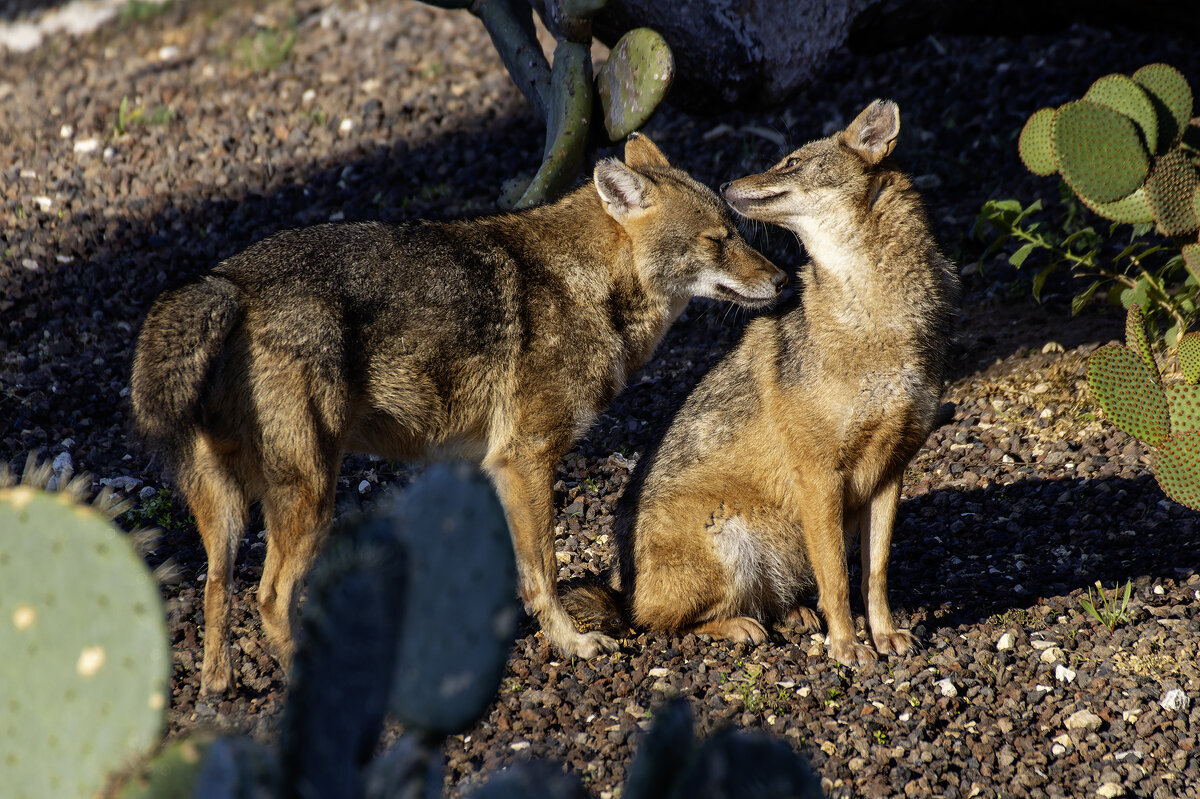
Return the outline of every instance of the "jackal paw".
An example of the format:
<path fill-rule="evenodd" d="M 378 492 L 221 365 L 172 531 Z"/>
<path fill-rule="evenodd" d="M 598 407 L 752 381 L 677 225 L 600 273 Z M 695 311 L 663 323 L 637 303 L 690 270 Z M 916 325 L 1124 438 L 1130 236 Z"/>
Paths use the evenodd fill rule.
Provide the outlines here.
<path fill-rule="evenodd" d="M 757 645 L 767 640 L 767 631 L 759 621 L 749 617 L 742 616 L 710 621 L 697 626 L 694 632 L 711 635 L 716 638 L 726 639 L 735 642 Z"/>
<path fill-rule="evenodd" d="M 821 619 L 817 612 L 806 606 L 799 606 L 791 611 L 784 620 L 784 626 L 796 628 L 799 632 L 815 632 L 821 628 Z"/>
<path fill-rule="evenodd" d="M 872 636 L 877 651 L 882 655 L 903 655 L 919 647 L 916 637 L 909 631 L 904 629 L 894 629 L 888 632 L 876 634 Z"/>
<path fill-rule="evenodd" d="M 206 653 L 201 672 L 200 696 L 220 696 L 229 691 L 233 686 L 233 679 L 232 664 L 229 651 L 223 653 L 210 656 Z"/>
<path fill-rule="evenodd" d="M 866 668 L 873 665 L 877 660 L 877 654 L 872 648 L 852 640 L 843 641 L 829 641 L 829 652 L 832 658 L 843 665 L 861 668 Z"/>
<path fill-rule="evenodd" d="M 576 634 L 566 640 L 555 642 L 555 647 L 564 657 L 577 657 L 585 659 L 589 659 L 603 653 L 617 651 L 620 647 L 616 640 L 599 632 L 592 632 Z"/>

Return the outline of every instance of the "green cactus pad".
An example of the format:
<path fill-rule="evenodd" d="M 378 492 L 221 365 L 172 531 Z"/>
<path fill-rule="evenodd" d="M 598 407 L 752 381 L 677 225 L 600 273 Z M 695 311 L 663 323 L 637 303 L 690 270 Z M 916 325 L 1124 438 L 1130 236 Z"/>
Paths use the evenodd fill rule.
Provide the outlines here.
<path fill-rule="evenodd" d="M 1171 436 L 1165 440 L 1159 449 L 1154 469 L 1156 479 L 1166 495 L 1175 501 L 1194 510 L 1200 510 L 1200 431 L 1190 431 L 1180 434 Z"/>
<path fill-rule="evenodd" d="M 675 698 L 655 710 L 653 724 L 637 751 L 629 768 L 627 780 L 622 795 L 623 799 L 654 799 L 668 795 L 673 784 L 686 767 L 694 748 L 693 718 L 688 700 L 684 698 Z"/>
<path fill-rule="evenodd" d="M 1177 144 L 1187 126 L 1192 113 L 1193 95 L 1185 77 L 1177 69 L 1166 64 L 1157 63 L 1143 66 L 1132 75 L 1132 79 L 1146 91 L 1155 107 L 1158 118 L 1159 138 L 1156 152 L 1164 153 Z"/>
<path fill-rule="evenodd" d="M 1164 391 L 1167 398 L 1170 416 L 1171 435 L 1192 431 L 1200 430 L 1200 386 L 1190 385 L 1184 382 L 1174 382 L 1164 385 Z"/>
<path fill-rule="evenodd" d="M 157 742 L 164 720 L 171 660 L 160 597 L 153 577 L 126 537 L 91 507 L 75 504 L 69 496 L 43 493 L 25 485 L 0 491 L 0 651 L 0 704 L 5 722 L 0 728 L 0 783 L 7 798 L 94 797 L 113 773 L 126 768 Z"/>
<path fill-rule="evenodd" d="M 1200 224 L 1193 198 L 1200 184 L 1196 169 L 1180 150 L 1172 150 L 1157 159 L 1147 182 L 1147 191 L 1159 230 L 1166 235 L 1180 236 L 1196 231 Z"/>
<path fill-rule="evenodd" d="M 1034 174 L 1047 177 L 1058 172 L 1059 168 L 1054 149 L 1052 133 L 1056 109 L 1051 107 L 1043 107 L 1030 116 L 1021 131 L 1018 142 L 1018 154 L 1028 170 Z"/>
<path fill-rule="evenodd" d="M 1195 282 L 1200 282 L 1200 243 L 1187 243 L 1181 249 L 1181 253 L 1185 267 Z M 1197 214 L 1200 215 L 1200 204 L 1197 204 Z M 1200 188 L 1197 193 L 1200 194 Z"/>
<path fill-rule="evenodd" d="M 1161 385 L 1161 373 L 1153 356 L 1146 332 L 1144 314 L 1141 305 L 1135 304 L 1130 306 L 1127 312 L 1125 332 L 1126 338 L 1126 346 L 1138 355 L 1146 369 L 1147 373 L 1153 377 L 1155 383 Z"/>
<path fill-rule="evenodd" d="M 1154 105 L 1144 89 L 1129 77 L 1119 74 L 1110 74 L 1095 81 L 1082 99 L 1105 106 L 1133 120 L 1141 130 L 1144 141 L 1150 153 L 1158 153 L 1158 120 Z"/>
<path fill-rule="evenodd" d="M 756 799 L 771 797 L 791 797 L 795 799 L 825 799 L 820 778 L 802 757 L 785 742 L 760 731 L 743 731 L 728 727 L 714 734 L 695 751 L 686 770 L 676 782 L 668 796 L 672 799 L 690 799 L 694 797 L 752 797 Z"/>
<path fill-rule="evenodd" d="M 1097 214 L 1112 221 L 1125 224 L 1141 224 L 1154 222 L 1155 217 L 1149 198 L 1144 185 L 1128 196 L 1110 203 L 1097 203 L 1086 197 L 1080 197 L 1081 201 L 1091 210 Z"/>
<path fill-rule="evenodd" d="M 1087 365 L 1087 382 L 1109 421 L 1123 431 L 1153 446 L 1160 444 L 1170 432 L 1170 421 L 1166 398 L 1162 389 L 1148 372 L 1141 358 L 1130 349 L 1116 345 L 1108 345 L 1097 350 L 1089 357 Z"/>
<path fill-rule="evenodd" d="M 440 734 L 453 734 L 469 726 L 490 703 L 500 683 L 515 630 L 517 614 L 515 560 L 504 512 L 489 481 L 477 470 L 465 464 L 437 464 L 404 491 L 392 514 L 408 555 L 408 584 L 390 708 L 404 725 Z"/>
<path fill-rule="evenodd" d="M 555 199 L 568 188 L 577 175 L 584 159 L 593 104 L 592 70 L 589 45 L 561 40 L 556 46 L 548 95 L 546 144 L 543 153 L 543 162 L 524 193 L 514 206 L 519 209 L 530 207 Z"/>
<path fill-rule="evenodd" d="M 1194 332 L 1188 332 L 1180 338 L 1177 348 L 1177 357 L 1180 369 L 1185 379 L 1189 385 L 1197 385 L 1200 381 L 1200 333 Z"/>
<path fill-rule="evenodd" d="M 1060 171 L 1069 186 L 1078 194 L 1098 203 L 1110 203 L 1132 194 L 1145 180 L 1150 168 L 1150 162 L 1139 133 L 1132 120 L 1109 108 L 1092 102 L 1080 100 L 1062 105 L 1055 113 L 1052 135 Z"/>
<path fill-rule="evenodd" d="M 193 799 L 196 795 L 196 785 L 203 759 L 213 739 L 212 734 L 199 734 L 177 740 L 167 745 L 152 758 L 141 765 L 117 795 L 117 799 Z"/>
<path fill-rule="evenodd" d="M 674 59 L 669 46 L 659 34 L 648 28 L 636 28 L 624 34 L 611 51 L 609 57 L 597 74 L 597 87 L 604 115 L 606 130 L 610 140 L 619 141 L 644 125 L 664 98 L 674 78 Z"/>

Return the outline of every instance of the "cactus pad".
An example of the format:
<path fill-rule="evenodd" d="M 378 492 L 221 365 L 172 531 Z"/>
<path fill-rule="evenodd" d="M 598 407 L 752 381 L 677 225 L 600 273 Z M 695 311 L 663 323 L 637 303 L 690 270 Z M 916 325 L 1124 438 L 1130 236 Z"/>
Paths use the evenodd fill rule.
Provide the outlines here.
<path fill-rule="evenodd" d="M 504 512 L 489 481 L 477 470 L 465 464 L 437 464 L 403 493 L 392 514 L 408 554 L 408 586 L 390 707 L 402 723 L 431 732 L 450 735 L 470 725 L 491 702 L 500 683 L 515 630 L 517 614 L 515 560 Z"/>
<path fill-rule="evenodd" d="M 619 141 L 644 125 L 664 98 L 673 80 L 675 71 L 673 55 L 665 40 L 656 32 L 648 28 L 637 28 L 624 33 L 611 51 L 608 59 L 597 74 L 597 87 L 604 115 L 606 130 L 610 140 Z"/>
<path fill-rule="evenodd" d="M 1158 113 L 1159 139 L 1157 152 L 1165 152 L 1176 144 L 1182 136 L 1192 115 L 1193 95 L 1185 77 L 1177 69 L 1166 64 L 1156 63 L 1147 65 L 1134 72 L 1131 78 L 1146 91 Z"/>
<path fill-rule="evenodd" d="M 1082 100 L 1064 104 L 1055 113 L 1052 135 L 1060 171 L 1070 187 L 1078 194 L 1098 203 L 1110 203 L 1132 194 L 1145 180 L 1150 168 L 1150 162 L 1137 129 L 1129 118 L 1105 106 Z"/>
<path fill-rule="evenodd" d="M 556 45 L 548 92 L 546 142 L 541 166 L 515 207 L 519 209 L 534 206 L 554 199 L 568 188 L 578 173 L 585 156 L 593 97 L 590 49 L 587 45 L 569 41 L 561 41 Z"/>
<path fill-rule="evenodd" d="M 1123 431 L 1153 446 L 1157 446 L 1169 435 L 1170 423 L 1167 401 L 1162 389 L 1148 372 L 1141 358 L 1130 349 L 1115 345 L 1108 345 L 1097 350 L 1089 357 L 1087 365 L 1087 382 L 1109 421 Z"/>
<path fill-rule="evenodd" d="M 1200 185 L 1196 169 L 1180 150 L 1172 150 L 1157 159 L 1147 182 L 1147 191 L 1159 228 L 1165 235 L 1178 236 L 1193 232 L 1200 226 L 1200 222 L 1193 199 Z"/>
<path fill-rule="evenodd" d="M 1091 210 L 1101 216 L 1115 222 L 1127 224 L 1137 224 L 1150 223 L 1155 220 L 1154 212 L 1144 185 L 1128 196 L 1110 203 L 1097 203 L 1086 197 L 1080 197 L 1081 201 Z"/>
<path fill-rule="evenodd" d="M 190 799 L 196 795 L 196 785 L 204 757 L 213 739 L 211 734 L 199 734 L 177 740 L 167 745 L 151 759 L 142 764 L 117 795 L 117 799 Z"/>
<path fill-rule="evenodd" d="M 1134 304 L 1129 307 L 1126 316 L 1126 324 L 1125 328 L 1126 346 L 1138 355 L 1146 369 L 1147 374 L 1151 375 L 1155 383 L 1161 385 L 1161 374 L 1152 353 L 1146 333 L 1144 312 L 1139 304 Z"/>
<path fill-rule="evenodd" d="M 1095 81 L 1082 99 L 1105 106 L 1133 120 L 1141 130 L 1144 141 L 1150 153 L 1158 153 L 1158 116 L 1153 104 L 1145 90 L 1129 77 L 1119 74 L 1110 74 Z"/>
<path fill-rule="evenodd" d="M 1166 439 L 1159 450 L 1155 467 L 1155 476 L 1161 488 L 1168 497 L 1194 510 L 1200 510 L 1200 431 L 1191 431 L 1177 435 L 1173 435 Z"/>
<path fill-rule="evenodd" d="M 1189 385 L 1197 385 L 1200 381 L 1200 333 L 1190 332 L 1180 337 L 1177 348 L 1177 356 L 1180 369 Z"/>
<path fill-rule="evenodd" d="M 113 773 L 156 744 L 164 719 L 170 661 L 164 618 L 156 582 L 126 537 L 92 508 L 76 504 L 68 496 L 49 494 L 23 486 L 0 491 L 0 644 L 0 704 L 6 722 L 0 730 L 0 783 L 7 798 L 95 796 Z"/>
<path fill-rule="evenodd" d="M 1185 267 L 1193 279 L 1200 284 L 1200 243 L 1187 243 L 1181 249 L 1181 253 Z M 1200 202 L 1194 202 L 1199 217 L 1200 215 Z M 1200 198 L 1200 188 L 1197 189 L 1197 198 Z"/>
<path fill-rule="evenodd" d="M 1172 435 L 1192 431 L 1200 431 L 1200 386 L 1190 385 L 1183 382 L 1175 382 L 1164 385 L 1164 391 L 1167 398 L 1170 415 L 1170 426 Z"/>
<path fill-rule="evenodd" d="M 1018 154 L 1029 171 L 1040 176 L 1048 176 L 1057 172 L 1059 168 L 1054 150 L 1052 134 L 1055 109 L 1051 107 L 1043 107 L 1030 116 L 1023 127 L 1018 140 Z"/>

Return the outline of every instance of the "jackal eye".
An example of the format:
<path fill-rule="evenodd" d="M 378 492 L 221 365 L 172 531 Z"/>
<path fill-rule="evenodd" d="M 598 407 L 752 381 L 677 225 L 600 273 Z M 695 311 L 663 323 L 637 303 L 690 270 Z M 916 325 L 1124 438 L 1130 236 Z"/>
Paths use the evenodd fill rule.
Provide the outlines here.
<path fill-rule="evenodd" d="M 708 231 L 702 234 L 702 238 L 719 244 L 724 242 L 728 238 L 729 234 L 728 230 L 723 229 L 719 230 Z"/>
<path fill-rule="evenodd" d="M 787 159 L 784 164 L 784 169 L 791 169 L 799 165 L 802 160 L 798 157 L 793 156 Z"/>

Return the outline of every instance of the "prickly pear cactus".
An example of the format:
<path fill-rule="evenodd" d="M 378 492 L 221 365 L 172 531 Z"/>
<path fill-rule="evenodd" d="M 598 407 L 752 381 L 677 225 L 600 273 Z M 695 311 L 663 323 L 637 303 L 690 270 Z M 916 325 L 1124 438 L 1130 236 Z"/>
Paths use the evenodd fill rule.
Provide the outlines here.
<path fill-rule="evenodd" d="M 127 538 L 92 507 L 77 504 L 68 494 L 49 494 L 24 485 L 0 490 L 0 653 L 0 704 L 6 722 L 0 726 L 0 781 L 4 795 L 14 799 L 97 795 L 112 774 L 155 745 L 164 722 L 170 662 L 164 617 L 155 580 Z"/>
<path fill-rule="evenodd" d="M 710 737 L 694 752 L 688 765 L 667 796 L 673 799 L 692 799 L 698 797 L 706 799 L 771 799 L 775 797 L 792 797 L 796 799 L 825 799 L 820 780 L 811 767 L 784 742 L 759 731 L 748 732 L 727 728 Z"/>
<path fill-rule="evenodd" d="M 1200 511 L 1200 385 L 1200 334 L 1189 333 L 1180 338 L 1176 353 L 1184 380 L 1164 383 L 1147 340 L 1141 308 L 1135 304 L 1128 310 L 1126 322 L 1127 346 L 1109 345 L 1096 350 L 1088 359 L 1086 381 L 1110 422 L 1127 433 L 1159 449 L 1154 467 L 1156 478 L 1165 494 L 1179 503 Z"/>
<path fill-rule="evenodd" d="M 212 735 L 195 735 L 174 741 L 139 766 L 117 793 L 117 799 L 191 799 L 197 795 L 196 786 L 204 757 L 212 742 Z"/>
<path fill-rule="evenodd" d="M 282 795 L 354 798 L 363 795 L 362 765 L 376 747 L 388 702 L 407 577 L 406 556 L 390 519 L 376 518 L 343 522 L 315 564 L 302 614 L 302 631 L 289 689 L 280 742 Z"/>
<path fill-rule="evenodd" d="M 489 481 L 476 469 L 465 464 L 437 464 L 402 493 L 392 515 L 408 555 L 407 590 L 390 709 L 406 725 L 443 735 L 456 733 L 472 723 L 491 702 L 500 682 L 514 635 L 517 616 L 515 560 L 504 512 Z"/>
<path fill-rule="evenodd" d="M 653 725 L 643 740 L 631 764 L 622 796 L 626 799 L 655 799 L 668 795 L 673 785 L 686 768 L 694 748 L 693 717 L 687 699 L 676 698 L 661 706 L 655 711 Z"/>
<path fill-rule="evenodd" d="M 1029 117 L 1018 139 L 1018 152 L 1026 167 L 1035 174 L 1046 176 L 1058 173 L 1091 211 L 1119 223 L 1138 224 L 1154 222 L 1161 234 L 1192 239 L 1193 247 L 1200 225 L 1200 164 L 1194 150 L 1181 144 L 1193 110 L 1193 94 L 1184 76 L 1171 65 L 1157 63 L 1144 66 L 1131 76 L 1112 74 L 1097 79 L 1082 98 L 1055 108 L 1041 108 Z M 1199 278 L 1200 268 L 1185 254 L 1185 264 Z"/>
<path fill-rule="evenodd" d="M 644 125 L 665 96 L 674 78 L 674 61 L 669 46 L 658 33 L 648 28 L 637 28 L 627 32 L 617 42 L 597 76 L 597 87 L 604 115 L 605 128 L 611 141 L 619 141 Z"/>

